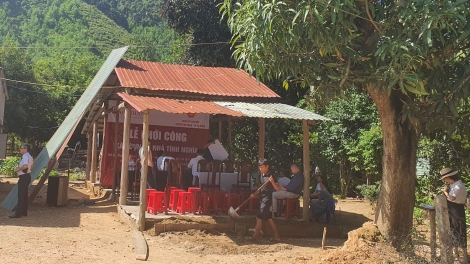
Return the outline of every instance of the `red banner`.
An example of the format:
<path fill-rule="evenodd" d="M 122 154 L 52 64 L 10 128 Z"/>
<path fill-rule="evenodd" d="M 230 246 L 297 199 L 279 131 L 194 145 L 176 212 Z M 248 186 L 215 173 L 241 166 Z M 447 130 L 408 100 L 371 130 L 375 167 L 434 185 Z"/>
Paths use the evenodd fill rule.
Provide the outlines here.
<path fill-rule="evenodd" d="M 163 150 L 165 155 L 187 162 L 196 155 L 197 148 L 203 148 L 209 137 L 209 130 L 207 129 L 149 125 L 149 136 L 152 146 L 153 161 L 156 161 L 156 151 Z M 106 125 L 106 135 L 103 144 L 103 152 L 101 174 L 101 185 L 107 187 L 112 186 L 113 182 L 115 127 L 115 122 L 108 122 Z M 131 124 L 130 133 L 130 146 L 129 155 L 133 156 L 135 161 L 138 157 L 138 152 L 142 144 L 142 124 Z M 119 174 L 121 169 L 123 133 L 123 124 L 120 123 L 118 129 L 118 167 Z"/>

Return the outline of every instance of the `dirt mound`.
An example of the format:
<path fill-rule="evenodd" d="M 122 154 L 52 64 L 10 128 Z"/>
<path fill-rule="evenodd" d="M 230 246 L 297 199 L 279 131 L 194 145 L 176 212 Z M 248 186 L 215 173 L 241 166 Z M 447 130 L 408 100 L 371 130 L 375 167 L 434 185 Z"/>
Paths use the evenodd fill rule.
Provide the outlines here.
<path fill-rule="evenodd" d="M 405 263 L 396 250 L 384 241 L 377 227 L 371 222 L 367 222 L 360 228 L 352 231 L 348 233 L 348 239 L 341 248 L 332 251 L 321 259 L 329 263 Z"/>

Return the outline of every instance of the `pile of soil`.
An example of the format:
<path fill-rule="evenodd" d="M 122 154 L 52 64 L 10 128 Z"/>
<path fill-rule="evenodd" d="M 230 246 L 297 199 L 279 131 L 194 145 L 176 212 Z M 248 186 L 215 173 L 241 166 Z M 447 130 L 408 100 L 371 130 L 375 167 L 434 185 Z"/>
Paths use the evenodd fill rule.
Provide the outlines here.
<path fill-rule="evenodd" d="M 329 263 L 406 263 L 406 262 L 393 247 L 384 241 L 377 227 L 371 222 L 365 222 L 361 228 L 352 231 L 348 233 L 348 239 L 343 246 L 328 253 L 326 256 L 322 257 L 322 261 Z"/>

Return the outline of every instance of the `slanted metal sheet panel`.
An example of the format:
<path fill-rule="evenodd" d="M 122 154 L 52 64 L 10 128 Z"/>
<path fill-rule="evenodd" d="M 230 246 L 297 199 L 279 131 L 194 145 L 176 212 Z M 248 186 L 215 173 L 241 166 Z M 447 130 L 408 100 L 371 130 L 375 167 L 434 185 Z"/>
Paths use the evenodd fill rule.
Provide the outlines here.
<path fill-rule="evenodd" d="M 112 51 L 96 75 L 68 115 L 48 142 L 46 146 L 34 160 L 34 166 L 31 173 L 32 180 L 34 180 L 38 177 L 40 172 L 48 163 L 51 158 L 55 156 L 59 158 L 69 139 L 79 122 L 91 105 L 96 99 L 97 95 L 101 88 L 108 78 L 129 47 L 123 47 Z M 1 206 L 10 211 L 13 210 L 17 203 L 17 186 L 15 186 L 2 203 Z"/>
<path fill-rule="evenodd" d="M 306 110 L 296 107 L 284 104 L 278 103 L 260 103 L 238 102 L 215 102 L 218 104 L 225 107 L 235 111 L 240 112 L 249 117 L 268 118 L 297 119 L 295 120 L 330 120 L 330 119 Z"/>

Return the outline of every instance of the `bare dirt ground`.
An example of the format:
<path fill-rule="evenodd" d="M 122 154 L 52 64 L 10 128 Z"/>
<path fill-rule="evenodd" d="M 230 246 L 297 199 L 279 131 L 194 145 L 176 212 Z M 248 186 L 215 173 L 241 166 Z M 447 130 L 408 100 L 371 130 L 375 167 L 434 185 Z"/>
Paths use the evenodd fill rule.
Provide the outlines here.
<path fill-rule="evenodd" d="M 120 221 L 113 203 L 105 199 L 96 199 L 94 205 L 84 206 L 82 201 L 91 200 L 87 190 L 77 185 L 69 187 L 69 204 L 63 207 L 48 207 L 46 204 L 47 184 L 42 189 L 34 203 L 30 207 L 26 218 L 10 219 L 6 210 L 0 207 L 0 263 L 142 263 L 135 260 L 132 240 L 129 227 Z M 343 259 L 335 259 L 321 260 L 345 243 L 345 239 L 327 238 L 327 250 L 321 250 L 321 239 L 304 239 L 284 238 L 281 243 L 273 244 L 266 237 L 258 244 L 254 244 L 242 237 L 235 234 L 223 234 L 192 230 L 194 231 L 166 233 L 153 237 L 149 231 L 145 233 L 149 248 L 149 263 L 156 263 L 269 263 L 341 263 Z M 372 217 L 372 210 L 367 202 L 351 200 L 341 200 L 336 208 L 341 210 L 341 219 L 337 216 L 337 221 L 341 221 L 346 232 L 358 228 Z M 16 183 L 16 179 L 8 178 L 0 178 L 0 200 L 3 200 Z"/>

